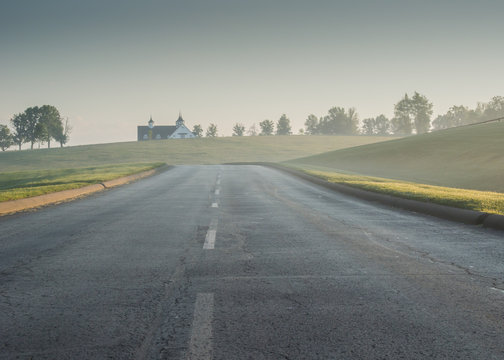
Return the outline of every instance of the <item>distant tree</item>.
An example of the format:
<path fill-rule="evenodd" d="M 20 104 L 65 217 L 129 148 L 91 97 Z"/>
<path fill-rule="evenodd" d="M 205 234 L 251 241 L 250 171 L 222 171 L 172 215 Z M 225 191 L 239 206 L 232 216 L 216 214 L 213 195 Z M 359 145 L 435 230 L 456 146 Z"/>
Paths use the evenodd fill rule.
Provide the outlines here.
<path fill-rule="evenodd" d="M 453 106 L 448 110 L 446 114 L 442 115 L 438 115 L 432 123 L 434 130 L 440 130 L 449 128 L 463 125 L 469 123 L 471 115 L 471 111 L 466 107 L 461 105 L 462 106 Z"/>
<path fill-rule="evenodd" d="M 478 103 L 475 109 L 470 109 L 467 107 L 462 105 L 450 107 L 446 114 L 438 115 L 432 124 L 434 130 L 440 130 L 463 125 L 472 124 L 488 120 L 499 118 L 504 116 L 504 97 L 499 96 L 495 96 L 487 103 Z"/>
<path fill-rule="evenodd" d="M 374 135 L 375 133 L 375 119 L 373 118 L 367 118 L 363 120 L 362 130 L 362 134 L 365 135 Z"/>
<path fill-rule="evenodd" d="M 248 135 L 251 136 L 256 136 L 257 134 L 257 130 L 256 125 L 255 123 L 251 125 L 247 132 Z"/>
<path fill-rule="evenodd" d="M 353 135 L 358 134 L 358 116 L 356 112 L 355 108 L 350 108 L 346 111 L 341 107 L 334 107 L 328 110 L 328 115 L 322 118 L 319 123 L 317 128 L 319 133 L 328 135 L 332 135 L 336 134 L 341 135 Z"/>
<path fill-rule="evenodd" d="M 274 131 L 274 122 L 266 119 L 266 120 L 263 121 L 259 123 L 260 128 L 261 126 L 261 131 L 260 135 L 267 136 L 272 135 Z"/>
<path fill-rule="evenodd" d="M 414 125 L 417 134 L 425 133 L 429 131 L 431 118 L 433 111 L 433 104 L 429 102 L 427 98 L 415 91 L 414 94 L 411 98 L 407 94 L 394 106 L 394 113 L 395 117 L 392 121 L 392 126 L 394 133 L 399 134 L 408 135 L 412 133 Z"/>
<path fill-rule="evenodd" d="M 14 140 L 21 150 L 22 143 L 30 142 L 32 150 L 35 142 L 46 142 L 50 148 L 51 139 L 61 138 L 63 137 L 64 129 L 59 111 L 53 106 L 49 105 L 44 105 L 40 107 L 36 106 L 27 108 L 23 113 L 14 115 L 14 116 L 11 120 L 14 130 Z"/>
<path fill-rule="evenodd" d="M 35 135 L 38 143 L 38 147 L 40 150 L 41 144 L 41 143 L 45 143 L 50 138 L 48 129 L 47 125 L 41 122 L 36 123 L 35 131 Z"/>
<path fill-rule="evenodd" d="M 433 113 L 433 104 L 429 102 L 425 96 L 415 92 L 411 99 L 412 105 L 412 110 L 415 128 L 417 134 L 422 134 L 428 132 L 430 128 L 431 117 Z"/>
<path fill-rule="evenodd" d="M 206 131 L 206 137 L 216 137 L 218 136 L 218 132 L 217 127 L 215 124 L 211 123 L 208 127 Z"/>
<path fill-rule="evenodd" d="M 277 126 L 276 135 L 290 135 L 292 134 L 290 122 L 290 119 L 287 118 L 286 114 L 283 114 L 277 122 Z"/>
<path fill-rule="evenodd" d="M 319 121 L 317 117 L 315 115 L 311 114 L 309 114 L 304 124 L 305 126 L 305 133 L 309 135 L 313 135 L 317 134 L 318 130 Z"/>
<path fill-rule="evenodd" d="M 487 120 L 495 119 L 496 118 L 503 117 L 504 115 L 504 97 L 500 96 L 495 96 L 487 103 L 483 105 L 483 108 L 482 121 Z"/>
<path fill-rule="evenodd" d="M 394 117 L 391 122 L 392 127 L 392 131 L 396 134 L 401 135 L 410 135 L 412 132 L 412 104 L 409 97 L 406 93 L 404 97 L 399 102 L 395 104 L 394 109 Z"/>
<path fill-rule="evenodd" d="M 63 130 L 60 134 L 59 132 L 54 139 L 58 142 L 60 143 L 60 147 L 62 147 L 67 143 L 68 143 L 70 135 L 72 128 L 69 124 L 69 120 L 67 117 L 65 120 L 64 128 L 63 126 Z"/>
<path fill-rule="evenodd" d="M 10 121 L 14 129 L 13 140 L 14 144 L 18 145 L 20 151 L 22 146 L 26 141 L 27 135 L 27 124 L 26 117 L 24 113 L 18 113 L 20 114 L 15 114 L 11 119 Z"/>
<path fill-rule="evenodd" d="M 346 121 L 344 133 L 348 134 L 349 135 L 354 135 L 358 134 L 358 126 L 359 122 L 358 115 L 355 108 L 349 108 L 347 111 Z"/>
<path fill-rule="evenodd" d="M 37 126 L 37 139 L 38 139 L 48 144 L 48 148 L 50 148 L 51 139 L 61 139 L 64 132 L 64 128 L 60 114 L 58 110 L 54 106 L 48 105 L 44 105 L 38 108 L 39 118 Z"/>
<path fill-rule="evenodd" d="M 26 130 L 26 139 L 30 144 L 32 150 L 34 145 L 39 139 L 39 137 L 42 132 L 39 130 L 41 126 L 38 126 L 40 120 L 41 114 L 40 108 L 37 106 L 33 106 L 35 107 L 30 107 L 25 110 Z"/>
<path fill-rule="evenodd" d="M 305 135 L 305 130 L 302 128 L 301 128 L 298 130 L 298 134 L 301 135 Z"/>
<path fill-rule="evenodd" d="M 245 126 L 243 124 L 237 123 L 236 123 L 233 128 L 233 136 L 243 136 L 245 132 Z"/>
<path fill-rule="evenodd" d="M 389 135 L 390 133 L 390 128 L 391 126 L 390 121 L 385 115 L 381 114 L 375 118 L 375 128 L 374 133 L 377 135 Z"/>
<path fill-rule="evenodd" d="M 13 137 L 9 129 L 6 125 L 0 125 L 0 147 L 2 151 L 4 151 L 14 144 Z"/>
<path fill-rule="evenodd" d="M 390 120 L 384 115 L 382 114 L 374 118 L 363 119 L 362 134 L 367 135 L 388 135 L 390 132 Z"/>
<path fill-rule="evenodd" d="M 192 129 L 193 134 L 197 137 L 202 137 L 203 135 L 203 129 L 200 124 L 197 124 L 193 126 L 193 131 Z"/>

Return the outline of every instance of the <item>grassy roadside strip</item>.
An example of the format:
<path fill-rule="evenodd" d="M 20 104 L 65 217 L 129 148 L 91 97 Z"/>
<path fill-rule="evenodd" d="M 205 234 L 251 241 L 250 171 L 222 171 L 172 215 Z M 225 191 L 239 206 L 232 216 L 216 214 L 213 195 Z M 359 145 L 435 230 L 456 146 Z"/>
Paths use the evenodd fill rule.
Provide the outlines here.
<path fill-rule="evenodd" d="M 397 180 L 359 175 L 351 175 L 333 172 L 309 170 L 296 168 L 306 173 L 323 179 L 330 182 L 349 186 L 375 192 L 399 197 L 414 200 L 439 204 L 443 205 L 495 214 L 504 215 L 504 194 L 502 193 L 462 189 L 427 185 Z"/>
<path fill-rule="evenodd" d="M 81 168 L 59 169 L 40 170 L 0 173 L 0 202 L 27 198 L 56 192 L 60 191 L 80 188 L 89 185 L 96 184 L 126 176 L 157 168 L 165 164 L 157 161 L 157 163 L 139 163 L 127 164 L 105 165 Z"/>

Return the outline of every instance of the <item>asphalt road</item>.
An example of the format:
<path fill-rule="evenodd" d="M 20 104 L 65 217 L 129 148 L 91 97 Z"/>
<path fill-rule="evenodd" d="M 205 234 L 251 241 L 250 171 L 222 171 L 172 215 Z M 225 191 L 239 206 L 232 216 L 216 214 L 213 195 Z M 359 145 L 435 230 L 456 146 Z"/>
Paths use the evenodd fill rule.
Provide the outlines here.
<path fill-rule="evenodd" d="M 458 224 L 352 199 L 270 169 L 254 166 L 180 166 L 157 176 L 80 200 L 0 219 L 0 359 L 446 359 L 504 359 L 504 232 Z"/>

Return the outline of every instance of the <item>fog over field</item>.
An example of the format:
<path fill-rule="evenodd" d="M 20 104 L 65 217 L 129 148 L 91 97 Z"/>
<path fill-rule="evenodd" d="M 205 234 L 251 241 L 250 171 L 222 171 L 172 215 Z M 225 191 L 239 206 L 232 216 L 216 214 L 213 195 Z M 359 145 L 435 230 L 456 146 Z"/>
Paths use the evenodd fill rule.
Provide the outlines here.
<path fill-rule="evenodd" d="M 181 1 L 26 0 L 0 2 L 0 47 L 2 55 L 0 70 L 0 124 L 8 125 L 12 116 L 31 106 L 49 104 L 58 108 L 63 117 L 68 117 L 72 127 L 69 145 L 136 140 L 136 127 L 147 123 L 151 115 L 156 124 L 173 125 L 181 110 L 188 128 L 199 123 L 205 130 L 211 122 L 217 125 L 219 135 L 231 135 L 235 122 L 243 123 L 247 128 L 266 119 L 277 121 L 284 112 L 290 118 L 293 132 L 297 133 L 310 113 L 323 117 L 332 106 L 355 107 L 360 120 L 382 114 L 392 118 L 395 104 L 407 93 L 418 91 L 434 104 L 434 118 L 454 105 L 473 107 L 503 93 L 502 81 L 504 77 L 502 41 L 504 2 L 491 0 L 473 1 L 464 0 L 407 2 L 397 0 L 367 1 L 289 0 L 269 1 L 203 0 Z"/>

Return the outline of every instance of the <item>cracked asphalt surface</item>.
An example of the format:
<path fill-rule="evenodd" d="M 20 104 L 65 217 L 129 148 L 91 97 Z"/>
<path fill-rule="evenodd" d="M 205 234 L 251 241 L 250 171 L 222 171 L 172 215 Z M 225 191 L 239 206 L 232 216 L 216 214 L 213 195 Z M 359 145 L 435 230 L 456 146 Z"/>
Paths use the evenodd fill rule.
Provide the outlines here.
<path fill-rule="evenodd" d="M 459 224 L 357 200 L 314 185 L 272 169 L 255 166 L 180 166 L 154 177 L 80 200 L 26 213 L 0 218 L 0 359 L 8 359 L 442 359 L 504 359 L 504 232 Z M 195 304 L 198 294 L 212 294 L 210 306 L 200 317 L 207 320 L 204 331 L 195 331 Z M 215 227 L 215 247 L 210 250 L 202 249 L 211 227 Z"/>

